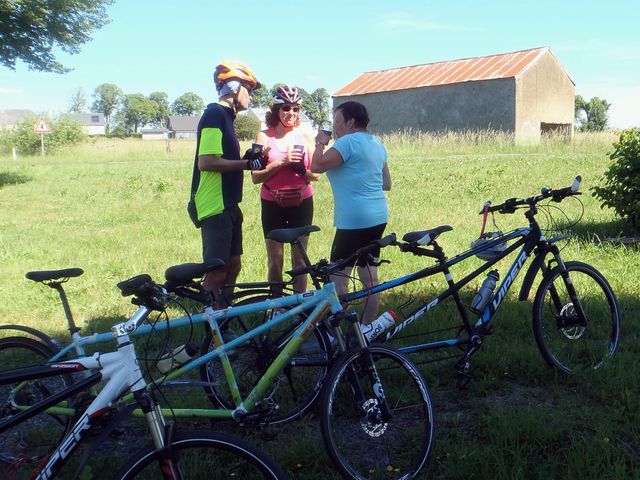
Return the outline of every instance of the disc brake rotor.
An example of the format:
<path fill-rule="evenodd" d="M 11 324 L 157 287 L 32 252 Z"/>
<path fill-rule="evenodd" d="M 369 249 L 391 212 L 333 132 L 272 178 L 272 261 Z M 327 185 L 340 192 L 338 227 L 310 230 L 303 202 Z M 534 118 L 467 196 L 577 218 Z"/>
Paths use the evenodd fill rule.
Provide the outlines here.
<path fill-rule="evenodd" d="M 372 437 L 379 437 L 384 434 L 387 428 L 388 424 L 382 421 L 382 415 L 376 399 L 369 399 L 361 406 L 364 414 L 360 422 L 363 430 L 366 434 Z"/>

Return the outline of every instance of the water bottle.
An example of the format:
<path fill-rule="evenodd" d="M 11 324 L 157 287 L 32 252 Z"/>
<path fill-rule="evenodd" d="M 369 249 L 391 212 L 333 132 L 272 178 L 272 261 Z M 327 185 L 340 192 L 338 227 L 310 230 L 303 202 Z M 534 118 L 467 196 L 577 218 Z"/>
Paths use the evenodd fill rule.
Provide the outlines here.
<path fill-rule="evenodd" d="M 489 301 L 492 298 L 493 292 L 499 279 L 499 274 L 497 270 L 491 270 L 488 274 L 474 298 L 471 304 L 470 309 L 477 314 L 481 314 Z"/>
<path fill-rule="evenodd" d="M 392 310 L 386 311 L 370 324 L 366 325 L 360 325 L 361 330 L 369 343 L 376 338 L 386 330 L 396 323 L 397 316 Z"/>
<path fill-rule="evenodd" d="M 158 370 L 162 373 L 166 373 L 191 360 L 199 350 L 198 345 L 194 342 L 191 342 L 177 347 L 171 352 L 162 356 L 156 365 Z"/>

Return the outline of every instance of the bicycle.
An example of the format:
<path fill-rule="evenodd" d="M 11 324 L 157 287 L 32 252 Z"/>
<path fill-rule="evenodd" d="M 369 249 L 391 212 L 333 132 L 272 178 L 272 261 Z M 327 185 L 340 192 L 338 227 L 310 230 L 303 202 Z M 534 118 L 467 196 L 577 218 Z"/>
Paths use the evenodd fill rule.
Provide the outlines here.
<path fill-rule="evenodd" d="M 532 324 L 537 346 L 548 364 L 561 372 L 568 373 L 600 368 L 605 360 L 615 355 L 620 339 L 620 310 L 616 296 L 604 276 L 590 265 L 576 261 L 563 262 L 557 243 L 567 237 L 562 235 L 547 239 L 536 219 L 539 203 L 545 200 L 560 202 L 568 197 L 579 195 L 581 179 L 578 175 L 571 186 L 555 190 L 543 189 L 539 195 L 519 199 L 511 198 L 500 204 L 483 208 L 482 214 L 494 213 L 511 214 L 523 208 L 529 225 L 487 239 L 449 259 L 437 241 L 440 235 L 453 229 L 449 225 L 404 234 L 402 242 L 393 243 L 403 252 L 434 259 L 435 265 L 380 284 L 372 289 L 357 291 L 341 296 L 342 302 L 349 303 L 366 298 L 369 294 L 380 292 L 441 273 L 447 282 L 447 288 L 435 297 L 419 301 L 419 305 L 407 313 L 407 307 L 413 300 L 400 306 L 403 319 L 375 341 L 389 342 L 418 319 L 449 297 L 453 298 L 459 324 L 452 328 L 459 332 L 456 336 L 435 341 L 399 346 L 399 351 L 409 354 L 453 347 L 465 348 L 464 353 L 455 365 L 462 385 L 467 384 L 471 358 L 480 347 L 486 335 L 492 332 L 491 321 L 530 256 L 534 257 L 526 272 L 518 297 L 520 301 L 528 300 L 535 278 L 542 277 L 533 301 Z M 487 304 L 476 313 L 478 319 L 472 324 L 467 308 L 461 298 L 460 291 L 474 279 L 503 259 L 518 252 L 502 281 L 489 298 Z M 484 264 L 456 282 L 449 268 L 475 256 L 483 257 Z M 290 270 L 289 275 L 309 274 L 316 286 L 327 280 L 308 262 L 307 266 Z M 303 233 L 282 231 L 275 234 L 284 239 Z"/>
<path fill-rule="evenodd" d="M 49 286 L 58 293 L 65 315 L 71 341 L 64 345 L 35 328 L 18 325 L 1 325 L 0 330 L 22 334 L 0 338 L 0 364 L 31 365 L 85 356 L 90 346 L 112 341 L 111 333 L 82 334 L 73 317 L 64 287 L 67 280 L 83 275 L 83 270 L 78 267 L 58 270 L 28 272 L 25 278 Z M 328 372 L 331 349 L 327 335 L 320 329 L 314 332 L 314 336 L 306 342 L 308 353 L 299 352 L 293 357 L 283 373 L 281 392 L 285 390 L 292 392 L 291 396 L 279 395 L 279 409 L 270 418 L 270 424 L 274 425 L 292 421 L 304 414 L 319 396 L 319 388 Z M 180 300 L 185 298 L 193 300 L 201 305 L 210 305 L 212 300 L 208 292 L 203 290 L 199 280 L 210 270 L 219 268 L 222 263 L 218 260 L 200 264 L 191 263 L 170 267 L 165 273 L 165 289 Z M 275 338 L 276 328 L 253 340 L 250 346 L 255 348 L 255 353 L 246 355 L 250 350 L 249 345 L 243 349 L 244 355 L 236 355 L 244 361 L 244 368 L 237 373 L 240 385 L 254 385 L 249 378 L 255 379 L 275 357 L 284 344 L 281 329 L 278 333 L 277 345 L 266 340 Z M 144 325 L 137 329 L 133 336 L 147 336 L 153 333 L 171 330 L 172 325 L 179 329 L 194 325 L 189 314 L 173 319 L 167 324 Z M 199 386 L 203 388 L 214 406 L 230 407 L 234 401 L 223 402 L 217 390 L 208 386 L 210 381 L 219 385 L 227 383 L 224 377 L 214 380 L 204 365 L 199 377 L 204 381 Z M 244 305 L 264 300 L 263 296 L 244 298 L 254 293 L 252 284 L 240 284 L 235 305 Z M 147 356 L 147 364 L 153 366 L 169 351 L 168 342 L 164 342 L 157 355 Z M 211 331 L 205 328 L 204 339 L 201 343 L 203 353 L 208 352 L 212 348 Z M 167 387 L 188 387 L 198 382 L 187 383 L 181 382 L 164 382 Z M 285 282 L 281 284 L 261 284 L 277 289 L 282 294 L 287 291 Z M 253 315 L 265 317 L 266 312 L 259 312 Z M 245 314 L 245 325 L 252 323 Z M 221 329 L 225 332 L 228 327 L 222 322 Z M 254 369 L 258 366 L 262 368 L 259 373 Z M 149 375 L 158 374 L 148 370 Z"/>
<path fill-rule="evenodd" d="M 57 476 L 79 446 L 96 430 L 102 430 L 86 458 L 90 458 L 106 434 L 137 408 L 143 412 L 152 440 L 152 445 L 133 455 L 117 475 L 117 479 L 148 478 L 184 479 L 189 478 L 240 478 L 285 479 L 284 474 L 263 454 L 243 441 L 223 433 L 177 433 L 174 422 L 166 422 L 153 392 L 145 381 L 130 337 L 159 303 L 156 297 L 160 292 L 146 285 L 139 285 L 135 295 L 143 303 L 150 306 L 140 310 L 130 319 L 111 328 L 117 344 L 117 351 L 38 366 L 0 371 L 0 385 L 18 385 L 24 387 L 12 393 L 10 404 L 3 404 L 0 430 L 3 440 L 1 449 L 3 478 L 24 472 L 25 465 L 36 463 L 35 469 L 30 478 L 49 479 Z M 23 452 L 19 452 L 23 435 L 47 435 L 43 424 L 37 422 L 28 428 L 24 426 L 30 419 L 48 417 L 54 419 L 63 408 L 58 405 L 104 380 L 106 383 L 51 453 L 28 458 Z M 53 392 L 41 387 L 52 379 L 90 371 L 90 375 L 75 383 Z M 133 403 L 123 406 L 114 406 L 128 389 Z M 75 477 L 79 474 L 84 466 L 84 461 L 76 468 Z M 16 447 L 17 451 L 9 451 L 9 446 Z M 11 431 L 21 433 L 12 436 Z M 7 442 L 14 437 L 16 442 Z"/>
<path fill-rule="evenodd" d="M 168 415 L 232 420 L 243 425 L 267 423 L 278 407 L 274 399 L 279 375 L 296 357 L 296 352 L 311 336 L 330 310 L 333 314 L 331 327 L 341 348 L 347 349 L 340 325 L 343 320 L 351 322 L 359 345 L 337 361 L 321 405 L 321 423 L 325 445 L 336 466 L 346 478 L 362 478 L 374 472 L 382 477 L 394 478 L 414 475 L 422 469 L 428 458 L 433 436 L 433 411 L 427 387 L 415 366 L 401 354 L 386 346 L 368 347 L 357 325 L 357 316 L 345 313 L 336 295 L 334 285 L 329 283 L 321 289 L 253 304 L 217 310 L 207 305 L 204 313 L 191 315 L 192 324 L 207 323 L 212 332 L 215 349 L 180 366 L 155 382 L 160 384 L 178 380 L 184 374 L 219 357 L 234 404 L 229 408 L 207 409 L 176 408 L 169 410 L 163 409 L 162 413 Z M 240 392 L 230 357 L 242 345 L 306 311 L 312 311 L 284 342 L 278 354 L 260 376 L 254 387 L 245 395 Z M 218 322 L 228 318 L 239 318 L 261 311 L 286 308 L 265 323 L 226 343 Z M 142 288 L 162 289 L 143 274 L 118 285 L 124 295 L 134 295 L 132 302 L 140 306 L 133 319 L 146 314 L 150 307 L 135 295 Z M 349 438 L 358 430 L 362 435 L 361 451 L 386 452 L 373 457 L 353 454 L 353 447 L 344 444 L 342 429 L 349 425 Z M 156 329 L 176 328 L 187 320 L 179 319 L 156 324 Z M 73 409 L 57 406 L 46 410 L 49 415 L 73 414 Z M 334 412 L 342 412 L 346 421 L 337 424 L 331 421 Z M 123 401 L 130 401 L 131 394 L 123 396 Z M 347 410 L 343 403 L 350 403 Z M 142 414 L 138 409 L 133 414 Z"/>
<path fill-rule="evenodd" d="M 378 286 L 372 291 L 381 291 L 442 272 L 449 287 L 434 298 L 424 300 L 418 308 L 404 315 L 405 319 L 383 335 L 383 340 L 388 341 L 451 295 L 454 300 L 463 330 L 466 335 L 435 342 L 422 343 L 398 348 L 405 354 L 455 346 L 466 346 L 464 354 L 456 364 L 458 374 L 464 379 L 469 372 L 471 356 L 481 347 L 484 337 L 492 331 L 490 323 L 529 257 L 533 259 L 526 272 L 518 297 L 520 301 L 527 300 L 536 277 L 542 277 L 533 300 L 532 323 L 537 346 L 548 364 L 561 372 L 570 373 L 600 368 L 605 360 L 613 356 L 618 347 L 620 339 L 620 309 L 615 294 L 604 276 L 593 267 L 583 262 L 563 260 L 556 242 L 567 237 L 561 236 L 546 239 L 536 219 L 539 203 L 544 200 L 559 202 L 568 197 L 578 195 L 581 178 L 578 176 L 571 187 L 554 190 L 544 188 L 539 195 L 523 198 L 511 198 L 500 204 L 488 206 L 481 213 L 511 214 L 522 208 L 529 225 L 491 238 L 449 259 L 437 242 L 438 236 L 453 229 L 447 224 L 428 230 L 407 233 L 398 245 L 401 251 L 435 259 L 436 265 Z M 478 320 L 472 325 L 459 293 L 465 285 L 501 260 L 514 252 L 518 252 L 502 281 L 488 299 L 487 304 L 478 311 Z M 453 279 L 449 267 L 477 255 L 483 256 L 484 264 L 456 283 Z M 364 291 L 346 297 L 352 300 L 363 297 Z"/>

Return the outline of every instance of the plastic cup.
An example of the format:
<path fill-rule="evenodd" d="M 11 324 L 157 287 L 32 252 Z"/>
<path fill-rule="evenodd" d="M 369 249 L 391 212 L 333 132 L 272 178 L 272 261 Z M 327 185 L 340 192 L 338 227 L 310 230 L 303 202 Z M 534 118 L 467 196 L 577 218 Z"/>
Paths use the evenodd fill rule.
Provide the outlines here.
<path fill-rule="evenodd" d="M 257 155 L 261 155 L 262 154 L 264 149 L 263 145 L 259 144 L 253 143 L 251 147 L 252 152 Z"/>
<path fill-rule="evenodd" d="M 305 154 L 304 153 L 305 148 L 304 145 L 293 145 L 293 149 L 300 152 L 301 154 Z"/>

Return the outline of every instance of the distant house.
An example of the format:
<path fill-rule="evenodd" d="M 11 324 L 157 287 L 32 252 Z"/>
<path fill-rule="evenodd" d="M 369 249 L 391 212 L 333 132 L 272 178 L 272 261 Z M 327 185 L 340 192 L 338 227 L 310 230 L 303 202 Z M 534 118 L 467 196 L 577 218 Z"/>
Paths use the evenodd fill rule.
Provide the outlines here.
<path fill-rule="evenodd" d="M 182 139 L 197 138 L 197 128 L 200 116 L 169 116 L 167 129 L 169 133 L 169 138 Z"/>
<path fill-rule="evenodd" d="M 569 137 L 573 134 L 575 85 L 571 77 L 548 47 L 532 49 L 493 55 L 417 65 L 363 73 L 333 94 L 333 108 L 351 99 L 366 105 L 371 120 L 368 130 L 380 134 L 412 129 L 430 132 L 477 130 L 498 130 L 513 134 L 516 141 L 538 141 L 543 133 L 561 133 Z"/>
<path fill-rule="evenodd" d="M 168 129 L 162 128 L 149 128 L 147 129 L 141 129 L 140 131 L 142 140 L 164 140 L 169 138 L 170 132 Z"/>
<path fill-rule="evenodd" d="M 94 135 L 105 135 L 106 131 L 106 123 L 103 113 L 91 112 L 93 113 L 71 113 L 64 115 L 64 118 L 68 119 L 77 123 L 81 126 L 85 134 L 93 136 Z"/>
<path fill-rule="evenodd" d="M 4 110 L 0 109 L 0 130 L 5 129 L 11 129 L 17 124 L 28 118 L 33 118 L 35 123 L 36 118 L 36 114 L 32 110 L 24 109 L 6 109 Z"/>
<path fill-rule="evenodd" d="M 246 115 L 258 119 L 260 122 L 260 130 L 264 130 L 267 128 L 265 119 L 266 113 L 269 109 L 264 107 L 251 107 L 244 112 L 240 112 L 240 115 Z"/>

